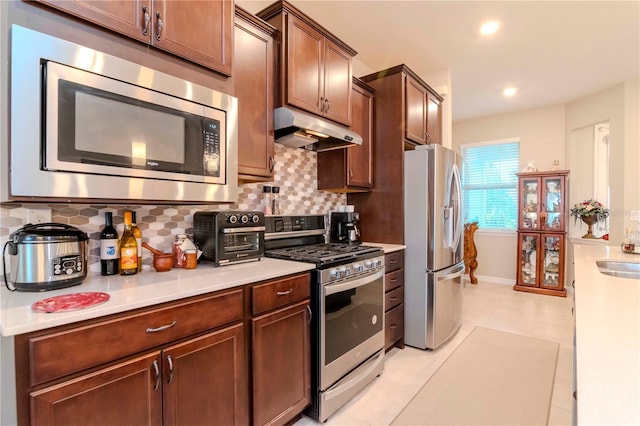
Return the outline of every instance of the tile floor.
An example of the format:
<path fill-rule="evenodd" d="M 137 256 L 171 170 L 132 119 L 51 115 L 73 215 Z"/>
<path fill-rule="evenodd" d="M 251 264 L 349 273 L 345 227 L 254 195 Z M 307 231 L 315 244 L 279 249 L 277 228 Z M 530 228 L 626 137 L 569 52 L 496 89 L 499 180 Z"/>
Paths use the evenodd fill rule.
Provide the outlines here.
<path fill-rule="evenodd" d="M 477 285 L 466 284 L 464 289 L 462 326 L 456 336 L 439 349 L 424 351 L 409 347 L 402 350 L 394 348 L 386 354 L 385 371 L 358 395 L 327 420 L 326 425 L 389 425 L 423 385 L 472 330 L 476 325 L 557 342 L 560 346 L 549 421 L 549 425 L 572 425 L 573 337 L 572 292 L 565 298 L 513 291 L 510 285 L 481 282 Z M 312 418 L 304 417 L 294 424 L 300 426 L 318 425 Z"/>

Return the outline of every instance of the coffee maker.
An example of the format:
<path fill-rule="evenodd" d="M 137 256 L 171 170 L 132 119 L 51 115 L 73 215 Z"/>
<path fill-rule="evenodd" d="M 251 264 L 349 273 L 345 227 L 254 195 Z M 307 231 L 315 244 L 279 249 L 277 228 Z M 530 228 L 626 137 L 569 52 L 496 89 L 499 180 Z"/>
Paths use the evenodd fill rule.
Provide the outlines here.
<path fill-rule="evenodd" d="M 355 212 L 330 212 L 330 242 L 335 243 L 361 244 L 360 233 L 357 225 L 359 221 L 359 213 Z"/>

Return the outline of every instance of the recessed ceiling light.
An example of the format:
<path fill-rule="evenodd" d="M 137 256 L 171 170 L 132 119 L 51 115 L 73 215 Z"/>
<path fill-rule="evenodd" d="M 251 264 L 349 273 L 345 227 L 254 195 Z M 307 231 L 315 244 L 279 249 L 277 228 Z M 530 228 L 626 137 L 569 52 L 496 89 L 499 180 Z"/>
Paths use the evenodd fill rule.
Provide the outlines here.
<path fill-rule="evenodd" d="M 510 97 L 514 96 L 517 91 L 517 88 L 513 87 L 508 87 L 503 90 L 503 95 L 507 97 Z"/>
<path fill-rule="evenodd" d="M 490 21 L 485 23 L 481 26 L 480 31 L 482 35 L 489 35 L 493 34 L 499 29 L 500 25 L 501 24 L 497 21 Z"/>

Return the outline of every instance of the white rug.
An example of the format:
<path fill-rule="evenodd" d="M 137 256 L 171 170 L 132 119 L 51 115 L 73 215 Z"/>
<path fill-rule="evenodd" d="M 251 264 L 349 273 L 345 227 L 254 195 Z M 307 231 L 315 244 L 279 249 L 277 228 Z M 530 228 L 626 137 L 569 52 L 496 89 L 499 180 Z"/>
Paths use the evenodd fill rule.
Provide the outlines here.
<path fill-rule="evenodd" d="M 559 348 L 557 343 L 480 327 L 476 327 L 450 356 L 395 419 L 393 425 L 536 425 L 546 425 L 548 421 Z"/>

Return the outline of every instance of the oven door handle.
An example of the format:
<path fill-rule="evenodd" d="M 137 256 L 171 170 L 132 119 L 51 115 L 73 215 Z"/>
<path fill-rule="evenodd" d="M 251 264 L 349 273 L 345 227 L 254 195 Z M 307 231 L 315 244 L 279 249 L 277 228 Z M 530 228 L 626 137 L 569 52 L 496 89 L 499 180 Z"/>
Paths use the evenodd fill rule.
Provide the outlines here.
<path fill-rule="evenodd" d="M 247 227 L 231 228 L 226 228 L 222 229 L 222 233 L 227 234 L 245 233 L 254 232 L 258 232 L 265 231 L 265 226 L 255 226 L 251 227 Z"/>
<path fill-rule="evenodd" d="M 328 296 L 329 295 L 355 288 L 360 287 L 375 281 L 384 277 L 384 270 L 380 270 L 380 271 L 368 276 L 354 280 L 348 280 L 344 282 L 333 284 L 331 284 L 324 286 L 324 294 Z"/>

